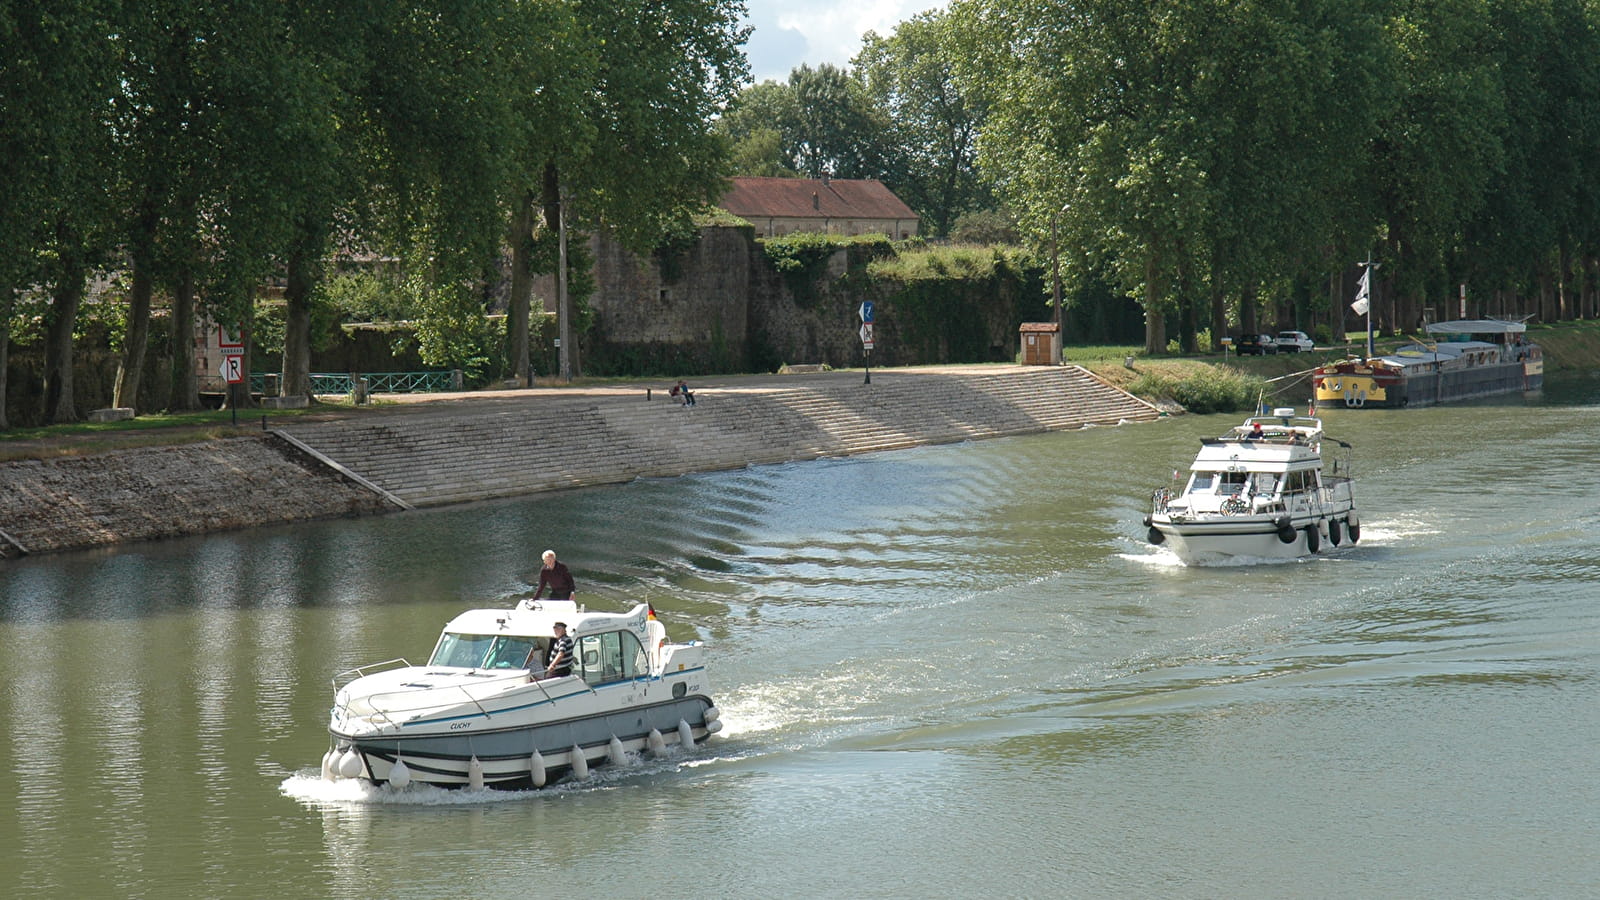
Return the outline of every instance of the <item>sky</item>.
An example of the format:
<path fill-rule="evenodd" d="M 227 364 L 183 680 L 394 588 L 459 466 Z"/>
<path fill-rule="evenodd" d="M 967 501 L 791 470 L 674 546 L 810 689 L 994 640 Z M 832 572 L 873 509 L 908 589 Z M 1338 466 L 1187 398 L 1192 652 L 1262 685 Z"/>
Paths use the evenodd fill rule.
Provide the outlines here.
<path fill-rule="evenodd" d="M 862 36 L 869 30 L 884 36 L 891 34 L 899 23 L 927 10 L 946 7 L 944 0 L 746 0 L 748 24 L 755 28 L 746 47 L 754 81 L 774 80 L 786 82 L 790 71 L 803 63 L 815 67 L 823 62 L 844 68 L 860 50 Z"/>

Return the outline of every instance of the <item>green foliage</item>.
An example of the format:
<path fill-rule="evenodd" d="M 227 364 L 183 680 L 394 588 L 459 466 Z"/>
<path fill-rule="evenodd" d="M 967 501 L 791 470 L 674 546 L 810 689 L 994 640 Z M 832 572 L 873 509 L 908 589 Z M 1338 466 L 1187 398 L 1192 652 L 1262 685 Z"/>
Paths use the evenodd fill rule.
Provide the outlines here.
<path fill-rule="evenodd" d="M 438 286 L 425 278 L 409 277 L 404 284 L 413 304 L 427 312 L 416 324 L 416 335 L 420 356 L 426 365 L 443 369 L 461 369 L 470 384 L 482 386 L 502 371 L 499 349 L 504 343 L 504 319 L 486 317 L 481 302 L 466 285 Z"/>
<path fill-rule="evenodd" d="M 1138 396 L 1169 399 L 1193 413 L 1233 412 L 1244 409 L 1253 409 L 1264 386 L 1262 379 L 1225 367 L 1205 367 L 1177 378 L 1168 373 L 1153 371 L 1143 373 L 1126 387 L 1128 391 Z"/>
<path fill-rule="evenodd" d="M 893 247 L 887 237 L 881 234 L 849 236 L 810 232 L 797 232 L 786 235 L 761 239 L 760 243 L 765 254 L 783 278 L 797 302 L 806 303 L 813 302 L 817 296 L 817 287 L 829 259 L 840 250 L 865 249 L 873 254 L 893 254 Z"/>
<path fill-rule="evenodd" d="M 368 269 L 357 269 L 336 274 L 318 287 L 316 296 L 318 302 L 325 304 L 334 317 L 341 323 L 364 322 L 391 322 L 416 318 L 420 312 L 412 304 L 413 298 L 395 276 Z"/>
<path fill-rule="evenodd" d="M 1021 242 L 1019 229 L 1013 217 L 999 210 L 986 209 L 966 212 L 958 216 L 950 230 L 950 238 L 953 242 L 984 245 L 997 244 L 1017 244 Z"/>

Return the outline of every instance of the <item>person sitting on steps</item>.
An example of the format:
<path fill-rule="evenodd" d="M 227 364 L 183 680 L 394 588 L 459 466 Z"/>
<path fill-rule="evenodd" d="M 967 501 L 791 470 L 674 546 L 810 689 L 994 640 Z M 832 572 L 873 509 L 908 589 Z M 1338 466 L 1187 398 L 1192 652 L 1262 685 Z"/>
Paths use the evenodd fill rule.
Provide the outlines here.
<path fill-rule="evenodd" d="M 679 403 L 687 407 L 691 407 L 695 405 L 694 395 L 690 390 L 685 381 L 681 380 L 669 390 L 669 396 L 673 397 Z"/>

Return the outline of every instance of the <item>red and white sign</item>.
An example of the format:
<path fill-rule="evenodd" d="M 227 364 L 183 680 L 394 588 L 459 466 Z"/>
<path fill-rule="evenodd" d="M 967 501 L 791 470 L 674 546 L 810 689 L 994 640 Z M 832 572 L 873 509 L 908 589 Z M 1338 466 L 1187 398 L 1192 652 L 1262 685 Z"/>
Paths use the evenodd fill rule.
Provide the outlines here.
<path fill-rule="evenodd" d="M 228 355 L 223 358 L 218 370 L 220 375 L 229 384 L 243 383 L 242 360 L 242 355 Z"/>
<path fill-rule="evenodd" d="M 874 340 L 873 323 L 869 322 L 864 322 L 861 327 L 860 334 L 864 349 L 869 350 L 874 348 Z"/>

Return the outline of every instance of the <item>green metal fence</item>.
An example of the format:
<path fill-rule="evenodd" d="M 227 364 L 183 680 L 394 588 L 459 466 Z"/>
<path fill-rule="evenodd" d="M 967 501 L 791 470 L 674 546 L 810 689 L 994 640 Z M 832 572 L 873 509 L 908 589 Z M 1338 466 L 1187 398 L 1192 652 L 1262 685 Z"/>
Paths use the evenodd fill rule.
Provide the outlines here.
<path fill-rule="evenodd" d="M 416 393 L 462 390 L 462 376 L 459 370 L 445 371 L 364 373 L 310 373 L 312 394 L 350 394 L 354 392 L 356 379 L 366 379 L 368 393 Z M 250 377 L 251 391 L 270 396 L 277 396 L 279 375 L 275 373 L 252 373 Z"/>

